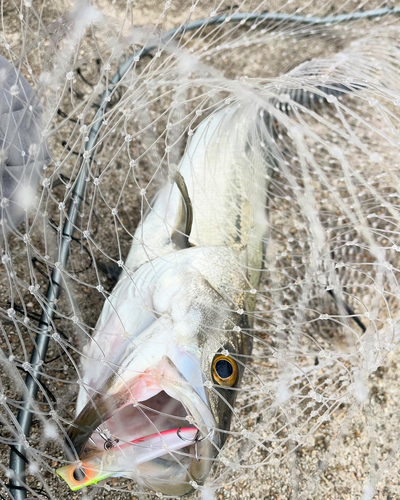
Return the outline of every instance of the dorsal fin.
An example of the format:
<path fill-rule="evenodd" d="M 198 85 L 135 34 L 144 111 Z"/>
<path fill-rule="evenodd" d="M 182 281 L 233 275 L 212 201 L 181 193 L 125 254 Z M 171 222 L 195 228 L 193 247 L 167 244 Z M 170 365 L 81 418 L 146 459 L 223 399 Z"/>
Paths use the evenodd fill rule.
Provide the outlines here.
<path fill-rule="evenodd" d="M 331 96 L 338 99 L 356 90 L 360 90 L 364 87 L 360 84 L 352 84 L 346 85 L 341 83 L 334 82 L 321 85 L 313 85 L 308 88 L 301 87 L 295 88 L 284 88 L 279 91 L 279 97 L 273 98 L 273 101 L 276 107 L 282 111 L 290 113 L 291 109 L 291 104 L 297 104 L 312 109 L 323 104 L 328 103 Z M 285 100 L 279 98 L 284 95 L 286 96 Z"/>
<path fill-rule="evenodd" d="M 332 70 L 332 63 L 339 68 L 342 63 L 341 60 L 316 58 L 317 59 L 307 59 L 288 72 L 279 83 L 279 89 L 274 89 L 275 96 L 271 100 L 279 110 L 290 113 L 292 106 L 297 104 L 305 107 L 309 109 L 313 109 L 327 103 L 332 102 L 330 98 L 335 98 L 340 99 L 348 94 L 364 89 L 366 87 L 360 82 L 354 81 L 349 79 L 343 80 L 340 73 Z"/>

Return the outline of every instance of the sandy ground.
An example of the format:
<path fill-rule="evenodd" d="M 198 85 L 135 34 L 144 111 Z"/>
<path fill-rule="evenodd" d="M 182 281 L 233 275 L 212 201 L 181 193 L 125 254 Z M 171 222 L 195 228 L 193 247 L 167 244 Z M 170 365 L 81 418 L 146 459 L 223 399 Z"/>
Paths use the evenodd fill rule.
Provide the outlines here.
<path fill-rule="evenodd" d="M 299 447 L 296 440 L 282 446 L 277 428 L 284 417 L 277 416 L 275 426 L 271 422 L 271 401 L 258 393 L 257 379 L 246 377 L 238 403 L 240 414 L 254 438 L 238 439 L 239 453 L 233 437 L 224 455 L 228 461 L 242 460 L 237 471 L 232 465 L 215 470 L 206 488 L 187 498 L 220 499 L 377 499 L 400 499 L 398 416 L 400 385 L 400 353 L 396 350 L 388 354 L 382 366 L 365 380 L 367 396 L 362 402 L 353 400 L 336 406 L 328 404 L 330 417 L 311 432 L 311 417 L 305 419 L 310 425 L 309 434 L 305 431 Z M 51 340 L 46 360 L 46 385 L 55 399 L 57 415 L 67 423 L 72 418 L 77 389 L 74 362 L 79 362 L 79 352 L 101 311 L 104 293 L 110 292 L 115 281 L 104 273 L 104 267 L 126 256 L 134 229 L 139 221 L 141 198 L 138 187 L 132 179 L 125 179 L 127 155 L 122 152 L 104 178 L 94 201 L 91 197 L 93 182 L 88 192 L 78 234 L 85 229 L 92 202 L 96 213 L 91 222 L 93 244 L 83 247 L 76 241 L 72 246 L 68 280 L 58 306 L 56 325 L 71 346 L 69 357 Z M 35 315 L 40 314 L 39 300 L 28 292 L 33 255 L 53 254 L 57 244 L 56 231 L 38 223 L 32 237 L 32 253 L 28 253 L 22 238 L 11 236 L 12 262 L 17 279 L 8 280 L 3 267 L 1 272 L 7 284 L 0 289 L 3 335 L 0 346 L 3 350 L 1 381 L 8 403 L 2 407 L 0 454 L 1 462 L 0 479 L 6 483 L 9 448 L 6 444 L 13 443 L 13 417 L 18 407 L 21 366 L 29 357 L 35 331 Z M 201 59 L 229 80 L 245 76 L 252 78 L 273 78 L 314 57 L 327 57 L 347 46 L 352 39 L 363 36 L 384 20 L 359 22 L 339 30 L 329 29 L 327 33 L 299 34 L 295 36 L 268 38 L 269 34 L 236 27 L 227 40 L 243 40 L 237 48 L 232 44 L 220 50 L 206 49 Z M 106 59 L 120 30 L 125 38 L 129 35 L 129 22 L 151 29 L 168 29 L 182 22 L 188 15 L 189 7 L 185 2 L 173 2 L 161 24 L 162 6 L 152 0 L 142 4 L 104 1 L 96 3 L 112 20 L 99 30 L 103 37 L 86 39 L 79 53 L 82 72 L 87 80 L 95 82 L 98 77 L 94 61 L 99 53 Z M 30 441 L 31 448 L 40 450 L 41 473 L 28 477 L 30 486 L 37 489 L 44 485 L 48 496 L 58 500 L 81 498 L 118 500 L 155 497 L 152 493 L 138 492 L 133 481 L 113 479 L 84 493 L 72 493 L 53 474 L 63 457 L 60 443 L 47 437 L 38 414 L 34 420 Z M 50 191 L 44 191 L 40 204 L 41 214 L 45 209 L 53 227 L 60 224 L 59 202 L 68 201 L 68 178 L 75 175 L 79 159 L 65 150 L 63 142 L 76 151 L 81 145 L 75 123 L 64 123 L 60 115 L 53 119 L 61 128 L 49 138 L 54 158 L 61 160 L 63 178 L 55 176 Z M 31 52 L 32 77 L 23 69 L 25 75 L 37 84 L 40 67 L 57 74 L 58 68 L 43 55 L 58 41 L 54 22 L 60 17 L 62 26 L 68 26 L 68 18 L 61 16 L 71 7 L 68 2 L 44 4 L 41 20 L 52 43 L 40 53 Z M 269 359 L 271 351 L 256 342 L 253 370 L 268 386 L 275 384 L 280 365 L 278 360 Z M 3 9 L 4 33 L 17 58 L 21 49 L 19 11 L 7 3 Z M 291 13 L 297 4 L 319 16 L 350 7 L 337 0 L 328 5 L 319 1 L 309 5 L 294 2 L 283 7 L 277 0 L 265 8 Z M 64 93 L 61 98 L 62 110 L 76 120 L 78 113 L 74 108 L 92 91 L 75 73 L 75 96 Z M 266 327 L 269 318 L 262 312 L 269 300 L 262 301 L 271 285 L 271 277 L 267 272 L 260 289 L 258 334 L 271 345 L 279 341 Z M 329 321 L 326 336 L 314 331 L 319 347 L 341 353 L 342 331 Z M 113 131 L 105 142 L 93 172 L 99 172 L 112 157 L 122 138 Z M 130 123 L 131 130 L 146 123 L 169 105 L 170 98 L 166 94 L 140 116 Z M 284 235 L 294 226 L 292 208 L 283 201 L 279 213 L 272 218 L 275 227 L 285 227 Z M 10 322 L 7 312 L 12 290 L 17 305 L 26 307 L 26 313 L 17 310 L 19 317 L 30 316 L 32 326 Z M 140 187 L 146 186 L 154 171 L 147 155 L 136 170 L 136 181 Z M 136 154 L 146 149 L 165 126 L 165 120 L 159 120 L 156 128 L 131 147 Z M 196 8 L 192 18 L 199 18 L 229 6 L 202 2 Z M 39 262 L 34 270 L 42 295 L 46 287 L 46 266 Z M 287 422 L 300 422 L 303 417 L 299 405 L 288 408 Z M 321 351 L 304 342 L 302 353 L 313 359 Z M 116 221 L 110 209 L 118 201 L 122 184 L 126 182 Z M 366 135 L 365 141 L 375 141 L 374 148 L 386 159 L 387 147 Z M 320 299 L 319 309 L 335 311 L 329 299 Z M 46 111 L 59 96 L 45 92 Z M 40 391 L 40 410 L 47 418 L 46 396 Z M 150 200 L 161 181 L 157 179 L 149 187 L 147 196 Z M 321 368 L 315 377 L 324 378 L 325 362 L 320 360 Z M 36 40 L 35 29 L 26 32 L 28 41 Z M 335 367 L 331 375 L 333 381 L 343 373 Z M 0 486 L 1 498 L 8 498 L 7 487 Z M 249 1 L 242 10 L 251 10 L 257 3 Z M 25 12 L 33 26 L 37 26 L 34 16 Z M 369 2 L 365 8 L 374 8 L 380 2 Z M 50 164 L 46 176 L 59 167 Z M 377 118 L 378 127 L 385 127 L 384 120 Z M 100 294 L 96 287 L 99 283 L 105 288 Z M 79 319 L 77 324 L 70 320 L 73 315 Z M 285 248 L 284 243 L 278 241 L 277 248 Z M 169 89 L 167 83 L 157 91 Z M 34 2 L 37 13 L 41 4 Z M 284 256 L 279 265 L 286 266 Z M 91 262 L 92 257 L 97 263 L 97 269 Z M 317 405 L 319 415 L 325 413 Z M 266 462 L 261 466 L 246 466 Z M 276 442 L 270 437 L 275 432 Z M 197 47 L 205 46 L 204 40 Z"/>

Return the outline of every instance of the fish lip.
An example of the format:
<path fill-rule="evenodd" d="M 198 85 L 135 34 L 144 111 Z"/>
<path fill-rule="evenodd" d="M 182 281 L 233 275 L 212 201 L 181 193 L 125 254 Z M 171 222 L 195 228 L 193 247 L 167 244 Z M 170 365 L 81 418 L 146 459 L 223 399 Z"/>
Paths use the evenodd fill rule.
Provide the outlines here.
<path fill-rule="evenodd" d="M 161 365 L 160 374 L 160 392 L 164 390 L 170 398 L 178 400 L 188 413 L 190 424 L 197 428 L 200 436 L 193 444 L 187 443 L 193 453 L 193 457 L 190 461 L 187 470 L 187 482 L 194 481 L 199 484 L 203 483 L 207 477 L 212 465 L 212 459 L 215 454 L 215 448 L 213 441 L 215 431 L 215 422 L 209 406 L 189 383 L 169 357 L 164 355 L 158 365 Z M 132 394 L 128 388 L 115 394 L 108 394 L 109 380 L 102 387 L 81 411 L 70 428 L 68 434 L 68 446 L 74 456 L 80 458 L 85 455 L 84 451 L 90 437 L 100 425 L 129 403 Z"/>
<path fill-rule="evenodd" d="M 99 426 L 114 414 L 118 409 L 118 402 L 120 399 L 115 399 L 116 395 L 111 396 L 103 395 L 101 389 L 96 394 L 85 406 L 78 415 L 70 426 L 67 436 L 67 444 L 70 451 L 74 456 L 79 458 L 82 454 L 91 436 Z"/>

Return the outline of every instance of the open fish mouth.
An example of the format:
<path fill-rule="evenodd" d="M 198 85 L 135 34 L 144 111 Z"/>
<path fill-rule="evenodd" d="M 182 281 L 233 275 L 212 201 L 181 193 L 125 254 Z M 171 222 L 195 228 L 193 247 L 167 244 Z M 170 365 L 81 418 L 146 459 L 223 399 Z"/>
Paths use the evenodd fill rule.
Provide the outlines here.
<path fill-rule="evenodd" d="M 110 477 L 127 476 L 139 478 L 148 486 L 164 493 L 175 492 L 177 482 L 181 483 L 180 494 L 184 494 L 192 490 L 194 483 L 202 484 L 209 473 L 216 450 L 213 444 L 214 420 L 207 403 L 182 375 L 168 356 L 163 356 L 157 366 L 113 384 L 113 391 L 101 390 L 89 401 L 76 418 L 69 432 L 70 446 L 79 455 L 79 462 L 63 467 L 57 471 L 58 475 L 65 480 L 73 491 Z M 102 389 L 111 384 L 108 380 Z"/>
<path fill-rule="evenodd" d="M 193 427 L 198 430 L 193 424 L 193 418 L 184 407 L 181 402 L 171 397 L 164 391 L 160 391 L 159 393 L 149 399 L 133 405 L 129 405 L 116 412 L 112 417 L 102 424 L 90 438 L 90 442 L 100 449 L 104 447 L 105 450 L 137 440 L 150 435 L 175 430 L 178 435 L 179 429 Z"/>

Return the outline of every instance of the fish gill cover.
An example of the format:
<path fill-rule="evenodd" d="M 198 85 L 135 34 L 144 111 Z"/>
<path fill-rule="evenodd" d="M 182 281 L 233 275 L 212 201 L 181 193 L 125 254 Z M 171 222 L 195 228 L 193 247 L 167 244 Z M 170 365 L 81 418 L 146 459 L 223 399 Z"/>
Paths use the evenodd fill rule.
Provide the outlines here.
<path fill-rule="evenodd" d="M 22 0 L 1 2 L 0 69 L 1 178 L 0 499 L 119 499 L 172 498 L 185 494 L 194 499 L 400 499 L 398 410 L 400 401 L 399 306 L 399 203 L 400 9 L 390 2 L 296 1 L 191 2 Z"/>

